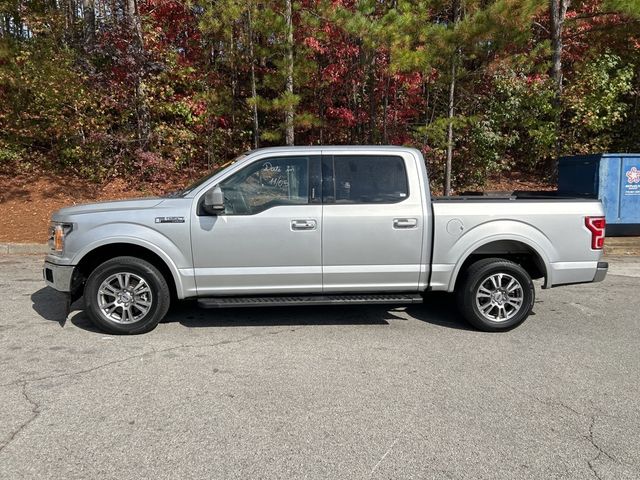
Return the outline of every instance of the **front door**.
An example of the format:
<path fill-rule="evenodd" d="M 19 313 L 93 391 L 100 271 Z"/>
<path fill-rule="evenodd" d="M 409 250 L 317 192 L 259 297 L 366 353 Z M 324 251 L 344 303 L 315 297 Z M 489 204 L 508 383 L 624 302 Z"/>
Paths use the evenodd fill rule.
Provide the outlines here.
<path fill-rule="evenodd" d="M 419 178 L 415 160 L 411 155 L 345 154 L 341 155 L 323 155 L 322 166 L 324 206 L 323 211 L 323 289 L 325 293 L 354 292 L 401 292 L 418 291 L 423 239 L 423 215 Z"/>
<path fill-rule="evenodd" d="M 196 283 L 199 296 L 276 294 L 281 293 L 320 293 L 322 289 L 321 243 L 322 221 L 322 210 L 320 190 L 320 157 L 305 155 L 280 156 L 257 159 L 219 183 L 225 198 L 225 212 L 218 215 L 208 215 L 200 209 L 192 224 L 192 245 Z"/>

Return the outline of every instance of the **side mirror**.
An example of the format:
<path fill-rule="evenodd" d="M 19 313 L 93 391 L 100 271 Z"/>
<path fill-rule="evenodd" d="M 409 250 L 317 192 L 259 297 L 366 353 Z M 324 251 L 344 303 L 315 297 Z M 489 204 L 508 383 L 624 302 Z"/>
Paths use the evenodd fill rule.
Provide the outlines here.
<path fill-rule="evenodd" d="M 223 213 L 225 208 L 224 205 L 224 195 L 220 186 L 218 184 L 205 193 L 203 205 L 203 209 L 208 213 L 212 214 L 216 214 Z"/>

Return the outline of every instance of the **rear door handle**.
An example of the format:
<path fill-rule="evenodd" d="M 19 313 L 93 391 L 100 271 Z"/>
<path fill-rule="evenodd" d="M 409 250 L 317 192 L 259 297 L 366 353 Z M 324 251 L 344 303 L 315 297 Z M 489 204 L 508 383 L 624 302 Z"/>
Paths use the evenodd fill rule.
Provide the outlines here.
<path fill-rule="evenodd" d="M 315 230 L 317 225 L 316 220 L 312 219 L 297 219 L 291 221 L 291 230 Z"/>
<path fill-rule="evenodd" d="M 415 218 L 395 218 L 393 221 L 393 228 L 398 229 L 409 229 L 416 228 L 418 224 L 418 220 Z"/>

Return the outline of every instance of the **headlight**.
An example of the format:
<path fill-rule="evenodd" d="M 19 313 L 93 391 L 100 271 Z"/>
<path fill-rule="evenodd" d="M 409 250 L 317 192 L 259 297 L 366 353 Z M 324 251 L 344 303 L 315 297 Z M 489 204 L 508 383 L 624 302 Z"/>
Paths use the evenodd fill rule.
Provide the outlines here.
<path fill-rule="evenodd" d="M 68 234 L 72 229 L 72 224 L 55 222 L 52 222 L 50 226 L 49 233 L 49 245 L 50 249 L 56 253 L 62 253 L 64 249 L 65 239 Z"/>

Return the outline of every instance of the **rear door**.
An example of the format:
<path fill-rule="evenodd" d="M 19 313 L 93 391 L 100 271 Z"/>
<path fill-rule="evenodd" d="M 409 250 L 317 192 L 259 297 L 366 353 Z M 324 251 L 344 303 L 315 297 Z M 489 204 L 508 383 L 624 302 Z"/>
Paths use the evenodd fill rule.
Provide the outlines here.
<path fill-rule="evenodd" d="M 347 153 L 323 154 L 322 161 L 323 190 L 322 239 L 323 292 L 404 292 L 417 291 L 421 270 L 421 260 L 424 228 L 422 223 L 424 218 L 419 177 L 415 159 L 411 154 L 389 153 L 380 154 Z"/>

